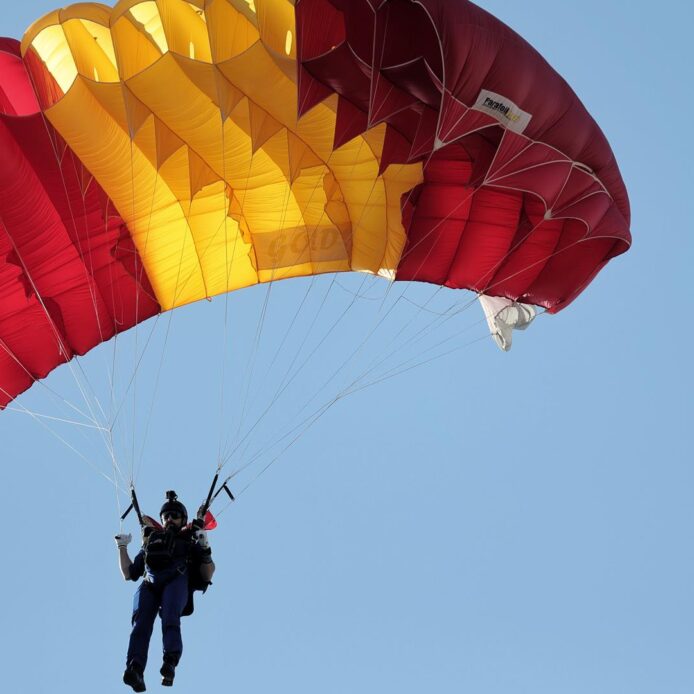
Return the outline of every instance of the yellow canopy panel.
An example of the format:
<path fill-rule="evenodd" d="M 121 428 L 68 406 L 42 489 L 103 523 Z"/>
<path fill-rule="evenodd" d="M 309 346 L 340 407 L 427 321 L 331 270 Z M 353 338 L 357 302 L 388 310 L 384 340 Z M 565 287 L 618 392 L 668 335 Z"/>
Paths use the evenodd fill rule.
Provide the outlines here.
<path fill-rule="evenodd" d="M 42 100 L 46 116 L 106 192 L 128 226 L 160 305 L 166 309 L 260 282 L 326 272 L 357 270 L 393 276 L 405 243 L 400 207 L 401 196 L 422 181 L 422 164 L 392 166 L 378 175 L 386 125 L 379 126 L 334 149 L 337 97 L 319 104 L 298 120 L 294 4 L 288 0 L 124 0 L 112 8 L 96 4 L 81 4 L 53 12 L 30 27 L 21 48 Z"/>

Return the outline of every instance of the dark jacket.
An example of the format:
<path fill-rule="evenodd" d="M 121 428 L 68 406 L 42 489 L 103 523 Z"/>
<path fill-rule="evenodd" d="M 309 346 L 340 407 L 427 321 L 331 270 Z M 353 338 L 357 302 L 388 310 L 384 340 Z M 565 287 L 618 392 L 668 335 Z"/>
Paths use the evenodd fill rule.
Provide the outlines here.
<path fill-rule="evenodd" d="M 146 536 L 141 549 L 133 560 L 129 570 L 129 579 L 135 581 L 142 577 L 154 587 L 163 586 L 179 574 L 188 574 L 189 595 L 188 602 L 183 612 L 185 617 L 194 611 L 193 594 L 196 590 L 205 592 L 209 584 L 200 577 L 200 568 L 209 554 L 194 541 L 194 530 L 187 528 L 175 533 L 168 533 L 164 530 L 151 530 Z"/>

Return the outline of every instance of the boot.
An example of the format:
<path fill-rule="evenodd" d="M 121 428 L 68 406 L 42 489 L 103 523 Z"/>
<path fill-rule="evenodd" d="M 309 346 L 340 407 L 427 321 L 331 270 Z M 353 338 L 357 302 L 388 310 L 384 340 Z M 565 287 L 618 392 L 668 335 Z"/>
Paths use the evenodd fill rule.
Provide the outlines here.
<path fill-rule="evenodd" d="M 170 659 L 165 656 L 164 661 L 160 670 L 160 674 L 162 675 L 162 686 L 172 686 L 174 681 L 175 673 L 175 663 Z"/>
<path fill-rule="evenodd" d="M 146 691 L 146 688 L 143 676 L 143 669 L 138 663 L 132 662 L 128 664 L 123 676 L 123 682 L 131 687 L 134 691 L 139 693 Z"/>

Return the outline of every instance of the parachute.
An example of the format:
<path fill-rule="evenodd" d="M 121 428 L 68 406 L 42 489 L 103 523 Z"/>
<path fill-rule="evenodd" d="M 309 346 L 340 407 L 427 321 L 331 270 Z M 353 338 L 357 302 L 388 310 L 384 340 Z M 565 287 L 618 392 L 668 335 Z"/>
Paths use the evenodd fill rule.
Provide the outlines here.
<path fill-rule="evenodd" d="M 502 300 L 484 307 L 497 344 L 508 349 L 512 327 L 526 327 L 538 307 L 552 314 L 569 305 L 611 259 L 630 246 L 628 196 L 607 140 L 572 90 L 532 47 L 497 19 L 466 0 L 121 0 L 113 8 L 87 2 L 52 12 L 29 28 L 19 49 L 9 39 L 0 43 L 0 148 L 7 165 L 0 173 L 0 408 L 56 366 L 158 313 L 252 285 L 329 273 L 359 272 L 394 282 L 421 282 Z"/>

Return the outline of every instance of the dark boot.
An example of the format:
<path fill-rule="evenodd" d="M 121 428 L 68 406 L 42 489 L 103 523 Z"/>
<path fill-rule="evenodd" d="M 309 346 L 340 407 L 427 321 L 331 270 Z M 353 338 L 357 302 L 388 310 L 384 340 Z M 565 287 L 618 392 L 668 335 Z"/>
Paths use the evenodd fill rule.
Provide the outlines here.
<path fill-rule="evenodd" d="M 176 663 L 174 659 L 164 656 L 164 661 L 160 670 L 160 674 L 162 675 L 162 686 L 172 686 L 174 681 L 175 673 L 175 669 Z"/>
<path fill-rule="evenodd" d="M 123 676 L 123 682 L 131 687 L 134 691 L 139 693 L 146 691 L 146 688 L 143 676 L 143 669 L 138 663 L 132 662 L 128 664 Z"/>

